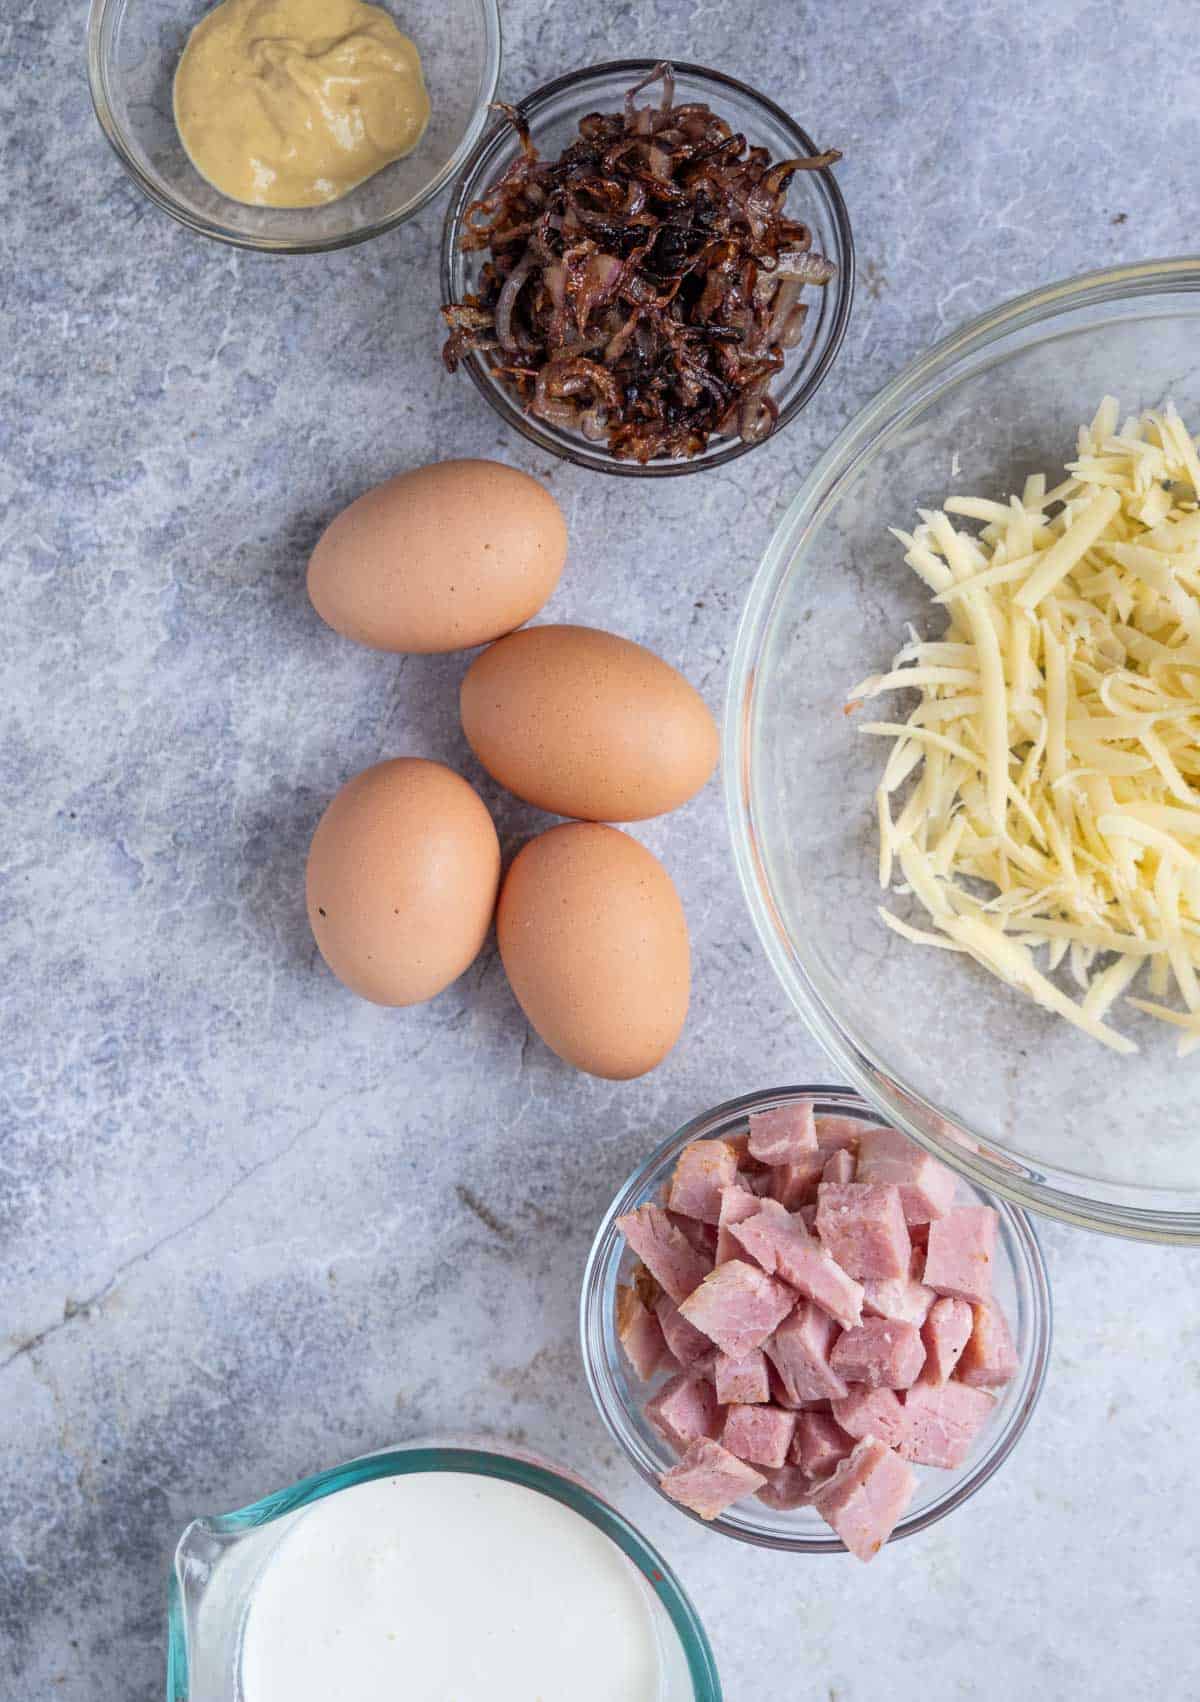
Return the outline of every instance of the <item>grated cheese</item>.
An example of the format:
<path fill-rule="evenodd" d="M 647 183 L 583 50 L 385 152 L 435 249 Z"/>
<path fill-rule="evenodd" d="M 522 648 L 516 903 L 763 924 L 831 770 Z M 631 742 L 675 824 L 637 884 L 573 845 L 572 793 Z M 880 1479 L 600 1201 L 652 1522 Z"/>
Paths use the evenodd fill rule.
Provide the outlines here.
<path fill-rule="evenodd" d="M 893 534 L 948 624 L 936 642 L 912 634 L 889 668 L 856 686 L 847 708 L 902 688 L 921 694 L 910 715 L 865 723 L 862 732 L 894 741 L 876 796 L 881 887 L 917 899 L 932 926 L 918 928 L 881 905 L 883 923 L 910 942 L 966 954 L 1013 987 L 1119 1053 L 1138 1048 L 1105 1020 L 1122 1000 L 1178 1029 L 1181 1056 L 1200 1046 L 1200 452 L 1173 404 L 1122 422 L 1116 399 L 1105 397 L 1058 486 L 1035 474 L 1006 502 L 963 495 Z M 1051 977 L 1061 968 L 1083 995 L 1074 999 Z M 1151 999 L 1128 995 L 1144 967 Z M 977 534 L 959 529 L 950 516 L 979 526 Z M 1174 988 L 1182 1011 L 1163 1002 Z"/>

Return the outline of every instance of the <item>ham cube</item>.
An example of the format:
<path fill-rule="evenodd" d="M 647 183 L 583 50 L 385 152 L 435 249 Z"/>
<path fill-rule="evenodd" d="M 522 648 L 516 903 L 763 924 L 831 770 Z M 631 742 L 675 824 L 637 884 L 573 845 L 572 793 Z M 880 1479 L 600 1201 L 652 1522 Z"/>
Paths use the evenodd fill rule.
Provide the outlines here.
<path fill-rule="evenodd" d="M 816 1236 L 816 1228 L 817 1205 L 815 1200 L 802 1206 L 796 1214 L 800 1218 L 810 1235 Z"/>
<path fill-rule="evenodd" d="M 888 1539 L 915 1494 L 917 1480 L 910 1467 L 878 1438 L 869 1437 L 858 1442 L 830 1479 L 813 1491 L 812 1505 L 838 1535 L 849 1551 L 862 1561 L 870 1561 Z"/>
<path fill-rule="evenodd" d="M 654 1311 L 669 1353 L 680 1367 L 690 1368 L 711 1352 L 712 1345 L 708 1338 L 681 1316 L 676 1305 L 667 1294 L 661 1294 L 655 1304 Z"/>
<path fill-rule="evenodd" d="M 721 1419 L 713 1385 L 703 1378 L 681 1373 L 668 1380 L 647 1402 L 645 1416 L 654 1429 L 679 1453 L 683 1453 L 695 1439 L 716 1437 L 720 1428 Z"/>
<path fill-rule="evenodd" d="M 815 1303 L 845 1328 L 855 1327 L 861 1318 L 863 1289 L 817 1242 L 813 1241 L 806 1245 L 790 1248 L 781 1254 L 777 1263 L 778 1275 L 805 1298 Z"/>
<path fill-rule="evenodd" d="M 774 1167 L 770 1172 L 770 1194 L 789 1211 L 795 1211 L 813 1199 L 827 1159 L 819 1151 L 803 1157 L 794 1163 Z"/>
<path fill-rule="evenodd" d="M 683 1148 L 675 1167 L 667 1204 L 672 1212 L 713 1225 L 718 1222 L 722 1189 L 733 1184 L 737 1173 L 737 1156 L 733 1148 L 722 1140 L 713 1139 L 693 1142 Z"/>
<path fill-rule="evenodd" d="M 742 1248 L 731 1233 L 732 1226 L 756 1214 L 761 1202 L 755 1193 L 739 1182 L 722 1190 L 717 1236 L 716 1261 L 718 1265 L 741 1256 Z"/>
<path fill-rule="evenodd" d="M 761 1349 L 756 1349 L 742 1359 L 736 1360 L 718 1350 L 715 1363 L 715 1384 L 717 1401 L 721 1405 L 748 1405 L 764 1403 L 770 1399 L 770 1390 L 767 1361 Z"/>
<path fill-rule="evenodd" d="M 644 1381 L 650 1379 L 671 1357 L 659 1320 L 644 1304 L 632 1287 L 618 1285 L 616 1292 L 615 1319 L 618 1339 L 637 1376 Z"/>
<path fill-rule="evenodd" d="M 972 1333 L 974 1321 L 972 1309 L 963 1301 L 945 1296 L 935 1301 L 922 1328 L 922 1338 L 926 1351 L 926 1361 L 921 1380 L 936 1387 L 945 1384 L 952 1374 Z"/>
<path fill-rule="evenodd" d="M 790 1165 L 817 1151 L 817 1140 L 811 1103 L 804 1101 L 793 1101 L 749 1116 L 749 1152 L 755 1159 L 772 1166 Z"/>
<path fill-rule="evenodd" d="M 892 1129 L 877 1128 L 864 1130 L 860 1144 L 857 1179 L 863 1183 L 894 1184 L 899 1188 L 904 1215 L 908 1223 L 925 1223 L 943 1216 L 953 1208 L 956 1191 L 956 1180 L 953 1172 L 898 1131 Z"/>
<path fill-rule="evenodd" d="M 854 1385 L 847 1396 L 833 1404 L 833 1417 L 847 1434 L 857 1440 L 873 1435 L 890 1447 L 896 1447 L 907 1435 L 907 1416 L 903 1404 L 892 1389 L 883 1387 L 871 1389 L 863 1385 Z"/>
<path fill-rule="evenodd" d="M 769 1405 L 731 1405 L 727 1411 L 720 1441 L 725 1448 L 747 1462 L 778 1469 L 786 1463 L 795 1433 L 797 1414 Z"/>
<path fill-rule="evenodd" d="M 740 1260 L 733 1260 L 716 1267 L 680 1305 L 681 1315 L 733 1358 L 741 1359 L 764 1343 L 793 1308 L 796 1296 L 785 1286 L 754 1266 Z"/>
<path fill-rule="evenodd" d="M 974 1306 L 972 1332 L 961 1355 L 957 1375 L 962 1382 L 973 1387 L 997 1387 L 1010 1381 L 1019 1370 L 1019 1361 L 1005 1315 L 994 1302 Z"/>
<path fill-rule="evenodd" d="M 753 1212 L 739 1217 L 730 1227 L 730 1237 L 739 1247 L 738 1255 L 747 1254 L 770 1275 L 778 1274 L 777 1267 L 780 1251 L 797 1242 L 808 1243 L 811 1239 L 801 1219 L 788 1211 L 775 1199 L 757 1200 Z"/>
<path fill-rule="evenodd" d="M 660 1477 L 660 1484 L 666 1495 L 710 1521 L 742 1497 L 756 1492 L 766 1485 L 766 1478 L 715 1441 L 700 1439 L 692 1443 L 679 1463 Z"/>
<path fill-rule="evenodd" d="M 825 1480 L 853 1449 L 854 1441 L 830 1414 L 816 1412 L 799 1414 L 792 1458 L 803 1470 L 810 1480 Z"/>
<path fill-rule="evenodd" d="M 811 1500 L 812 1486 L 806 1474 L 797 1465 L 787 1465 L 776 1469 L 760 1467 L 767 1480 L 765 1486 L 757 1492 L 757 1498 L 766 1505 L 778 1511 L 790 1511 L 809 1504 Z"/>
<path fill-rule="evenodd" d="M 817 1231 L 824 1246 L 850 1276 L 863 1280 L 907 1277 L 910 1268 L 911 1246 L 897 1187 L 856 1182 L 845 1184 L 822 1183 L 818 1191 Z"/>
<path fill-rule="evenodd" d="M 831 1354 L 839 1333 L 837 1323 L 820 1307 L 808 1301 L 801 1303 L 765 1344 L 764 1352 L 778 1374 L 786 1400 L 783 1404 L 796 1407 L 807 1401 L 840 1398 L 848 1392 L 848 1386 L 831 1366 Z"/>
<path fill-rule="evenodd" d="M 956 1470 L 966 1461 L 978 1434 L 991 1415 L 995 1402 L 987 1392 L 956 1381 L 937 1387 L 922 1381 L 908 1391 L 905 1398 L 907 1434 L 898 1447 L 898 1452 L 913 1463 Z"/>
<path fill-rule="evenodd" d="M 836 1150 L 848 1150 L 857 1155 L 862 1134 L 873 1125 L 867 1125 L 855 1118 L 832 1115 L 823 1115 L 815 1118 L 815 1125 L 818 1148 L 827 1157 Z"/>
<path fill-rule="evenodd" d="M 973 1206 L 957 1208 L 931 1223 L 923 1277 L 925 1284 L 941 1295 L 948 1295 L 977 1306 L 990 1299 L 992 1261 L 998 1228 L 998 1214 L 990 1207 Z"/>
<path fill-rule="evenodd" d="M 909 1275 L 903 1278 L 875 1279 L 864 1282 L 864 1311 L 869 1314 L 922 1325 L 937 1297 L 919 1278 L 924 1266 L 924 1254 L 914 1248 L 910 1258 Z"/>
<path fill-rule="evenodd" d="M 634 1252 L 669 1296 L 678 1303 L 685 1299 L 702 1281 L 712 1268 L 712 1258 L 691 1245 L 659 1205 L 647 1203 L 616 1220 L 616 1226 Z"/>
<path fill-rule="evenodd" d="M 824 1166 L 820 1181 L 838 1184 L 845 1184 L 854 1180 L 856 1175 L 856 1162 L 853 1153 L 847 1148 L 842 1148 L 830 1154 Z"/>
<path fill-rule="evenodd" d="M 919 1330 L 912 1324 L 877 1318 L 868 1318 L 858 1327 L 844 1332 L 834 1346 L 830 1356 L 830 1367 L 848 1383 L 864 1383 L 873 1388 L 907 1389 L 916 1381 L 924 1363 L 925 1351 Z"/>

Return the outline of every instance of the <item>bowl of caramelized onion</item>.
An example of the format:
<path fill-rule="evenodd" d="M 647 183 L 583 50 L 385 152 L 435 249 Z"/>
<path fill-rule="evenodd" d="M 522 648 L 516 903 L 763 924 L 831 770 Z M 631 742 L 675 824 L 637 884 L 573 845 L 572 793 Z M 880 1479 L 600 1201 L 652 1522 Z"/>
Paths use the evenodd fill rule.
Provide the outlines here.
<path fill-rule="evenodd" d="M 508 423 L 544 449 L 596 471 L 662 477 L 724 464 L 769 439 L 804 407 L 828 373 L 844 337 L 853 296 L 854 254 L 848 215 L 832 171 L 839 153 L 824 151 L 780 107 L 731 77 L 697 66 L 625 59 L 564 76 L 500 112 L 499 121 L 475 148 L 454 190 L 443 230 L 442 273 L 445 364 L 466 373 Z"/>

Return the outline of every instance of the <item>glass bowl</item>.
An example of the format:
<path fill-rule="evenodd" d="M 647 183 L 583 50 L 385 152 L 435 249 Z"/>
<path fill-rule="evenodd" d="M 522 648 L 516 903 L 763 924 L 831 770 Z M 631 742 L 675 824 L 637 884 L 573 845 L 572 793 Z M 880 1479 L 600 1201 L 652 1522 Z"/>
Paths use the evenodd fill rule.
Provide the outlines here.
<path fill-rule="evenodd" d="M 617 1217 L 658 1196 L 685 1144 L 746 1130 L 748 1115 L 794 1099 L 812 1100 L 816 1113 L 854 1118 L 875 1125 L 880 1118 L 859 1096 L 841 1088 L 797 1086 L 746 1095 L 701 1114 L 660 1145 L 620 1189 L 598 1230 L 586 1265 L 581 1302 L 582 1351 L 590 1389 L 606 1427 L 642 1477 L 660 1493 L 658 1478 L 677 1458 L 646 1420 L 642 1409 L 653 1386 L 639 1381 L 631 1369 L 615 1333 L 615 1292 L 618 1280 L 626 1280 L 635 1262 L 615 1224 Z M 1051 1297 L 1039 1242 L 1028 1215 L 984 1190 L 960 1183 L 962 1202 L 992 1205 L 1001 1218 L 994 1265 L 994 1290 L 1009 1319 L 1021 1368 L 1006 1387 L 967 1462 L 956 1472 L 917 1467 L 917 1496 L 889 1539 L 894 1542 L 927 1528 L 967 1501 L 1005 1462 L 1028 1424 L 1042 1392 L 1048 1364 L 1052 1329 Z M 724 1535 L 759 1546 L 803 1553 L 845 1552 L 840 1540 L 811 1507 L 781 1513 L 754 1499 L 737 1503 L 709 1522 L 672 1502 L 679 1512 Z"/>
<path fill-rule="evenodd" d="M 831 170 L 795 173 L 787 196 L 787 215 L 804 221 L 813 232 L 813 246 L 837 266 L 836 276 L 823 288 L 804 292 L 809 308 L 805 343 L 791 351 L 771 393 L 779 407 L 779 419 L 767 442 L 798 414 L 816 392 L 838 353 L 849 321 L 854 285 L 854 246 L 846 208 Z M 542 449 L 591 470 L 633 477 L 671 477 L 726 464 L 758 445 L 726 438 L 712 439 L 703 454 L 641 464 L 613 457 L 604 446 L 530 416 L 477 353 L 461 363 L 478 389 L 508 424 Z M 580 70 L 548 83 L 517 104 L 543 157 L 557 157 L 577 135 L 579 119 L 592 112 L 620 110 L 626 92 L 654 69 L 655 59 L 627 59 Z M 767 147 L 776 160 L 819 152 L 811 137 L 773 101 L 721 72 L 672 60 L 678 100 L 705 102 L 753 144 Z M 486 253 L 463 253 L 458 243 L 467 208 L 488 189 L 519 154 L 515 129 L 506 120 L 489 131 L 466 164 L 447 208 L 442 241 L 442 301 L 460 301 L 472 287 Z"/>
<path fill-rule="evenodd" d="M 620 1549 L 640 1577 L 658 1641 L 663 1672 L 662 1702 L 723 1702 L 712 1650 L 695 1610 L 667 1563 L 619 1513 L 575 1475 L 522 1450 L 498 1449 L 486 1439 L 428 1439 L 377 1452 L 313 1476 L 233 1512 L 194 1520 L 184 1531 L 177 1546 L 169 1585 L 167 1702 L 226 1702 L 243 1694 L 238 1679 L 240 1640 L 250 1595 L 271 1554 L 306 1510 L 319 1500 L 372 1480 L 414 1473 L 470 1473 L 500 1479 L 550 1497 L 596 1527 Z"/>
<path fill-rule="evenodd" d="M 751 588 L 731 661 L 723 768 L 736 865 L 759 935 L 789 996 L 835 1064 L 885 1117 L 973 1180 L 1022 1204 L 1081 1226 L 1151 1240 L 1200 1242 L 1200 1155 L 1196 1064 L 1175 1059 L 1173 1038 L 1151 1019 L 1117 1005 L 1112 1019 L 1142 1047 L 1137 1057 L 1119 1057 L 1016 994 L 964 957 L 915 946 L 890 934 L 880 922 L 874 796 L 886 753 L 881 740 L 860 736 L 842 708 L 853 685 L 891 662 L 911 622 L 923 636 L 937 636 L 942 624 L 887 528 L 912 526 L 918 506 L 940 505 L 948 493 L 1004 497 L 1035 469 L 1055 478 L 1106 391 L 1132 412 L 1172 396 L 1194 429 L 1200 421 L 1200 260 L 1179 259 L 1099 272 L 1026 295 L 964 327 L 904 371 L 874 399 L 813 468 L 780 524 Z"/>
<path fill-rule="evenodd" d="M 385 0 L 399 24 L 418 46 L 432 109 L 428 128 L 414 152 L 384 169 L 339 200 L 320 207 L 285 209 L 245 206 L 221 194 L 196 171 L 182 145 L 173 118 L 172 93 L 175 70 L 190 31 L 210 7 L 197 0 L 92 0 L 88 36 L 88 74 L 96 116 L 123 166 L 152 201 L 191 230 L 238 247 L 282 253 L 310 253 L 347 247 L 393 228 L 413 216 L 452 179 L 481 134 L 497 84 L 500 62 L 500 30 L 497 0 Z"/>

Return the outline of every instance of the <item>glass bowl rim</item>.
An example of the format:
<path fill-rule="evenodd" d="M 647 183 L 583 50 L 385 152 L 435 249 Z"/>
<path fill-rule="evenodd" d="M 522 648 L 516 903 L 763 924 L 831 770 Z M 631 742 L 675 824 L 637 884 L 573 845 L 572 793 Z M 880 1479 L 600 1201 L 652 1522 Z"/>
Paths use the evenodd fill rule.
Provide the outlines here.
<path fill-rule="evenodd" d="M 1200 290 L 1200 256 L 1179 256 L 1090 271 L 1025 292 L 964 323 L 906 365 L 861 408 L 810 469 L 776 527 L 749 589 L 731 651 L 722 738 L 723 791 L 734 859 L 742 891 L 762 946 L 782 986 L 810 1032 L 875 1112 L 976 1184 L 1015 1204 L 1077 1227 L 1147 1242 L 1200 1244 L 1200 1192 L 1111 1183 L 1113 1193 L 1161 1197 L 1161 1204 L 1142 1204 L 1092 1198 L 1063 1184 L 1075 1180 L 1093 1188 L 1107 1186 L 1086 1174 L 1029 1162 L 991 1137 L 979 1137 L 989 1152 L 971 1150 L 952 1139 L 936 1140 L 907 1109 L 912 1105 L 936 1127 L 945 1114 L 904 1081 L 897 1068 L 873 1059 L 841 1018 L 828 1009 L 808 977 L 778 913 L 759 852 L 751 780 L 761 656 L 802 539 L 836 501 L 841 487 L 879 437 L 954 376 L 966 376 L 973 362 L 1006 338 L 1082 308 Z M 1196 1193 L 1196 1209 L 1179 1209 L 1180 1196 Z"/>
<path fill-rule="evenodd" d="M 837 359 L 850 321 L 855 291 L 856 267 L 854 236 L 845 201 L 833 172 L 827 166 L 812 175 L 822 180 L 839 246 L 835 311 L 827 343 L 795 394 L 783 407 L 773 430 L 757 443 L 733 442 L 709 458 L 640 463 L 615 459 L 581 441 L 577 447 L 558 440 L 511 400 L 474 353 L 461 362 L 474 384 L 500 418 L 535 446 L 571 464 L 620 477 L 676 478 L 722 466 L 771 441 L 810 403 Z M 509 132 L 507 120 L 502 119 L 478 138 L 454 185 L 443 221 L 440 274 L 443 302 L 453 300 L 452 274 L 469 186 Z M 512 104 L 533 127 L 545 107 L 560 96 L 616 74 L 634 79 L 653 70 L 662 60 L 651 57 L 632 57 L 605 61 L 558 76 Z M 677 58 L 668 60 L 675 72 L 734 92 L 783 126 L 810 156 L 820 151 L 807 131 L 777 103 L 748 84 L 724 72 Z"/>
<path fill-rule="evenodd" d="M 545 1495 L 581 1516 L 610 1539 L 629 1560 L 664 1609 L 679 1641 L 696 1702 L 724 1702 L 714 1655 L 700 1616 L 670 1565 L 628 1519 L 568 1468 L 557 1466 L 519 1448 L 510 1448 L 490 1438 L 416 1439 L 364 1455 L 309 1476 L 231 1512 L 194 1519 L 181 1532 L 170 1574 L 168 1612 L 168 1702 L 188 1696 L 188 1665 L 179 1558 L 188 1535 L 198 1524 L 214 1537 L 235 1537 L 348 1488 L 384 1477 L 432 1472 L 457 1472 L 496 1478 Z"/>
<path fill-rule="evenodd" d="M 858 1112 L 875 1121 L 880 1113 L 863 1096 L 848 1088 L 821 1084 L 802 1084 L 759 1090 L 733 1098 L 694 1117 L 658 1145 L 619 1188 L 596 1233 L 586 1263 L 579 1308 L 581 1348 L 589 1390 L 606 1430 L 641 1478 L 666 1500 L 655 1474 L 634 1453 L 626 1436 L 626 1409 L 612 1385 L 611 1367 L 603 1350 L 605 1338 L 604 1280 L 614 1256 L 619 1258 L 621 1239 L 614 1219 L 640 1201 L 652 1176 L 689 1141 L 702 1138 L 724 1123 L 763 1106 L 791 1099 L 808 1099 L 830 1113 Z M 1017 1279 L 1030 1304 L 1030 1341 L 1022 1360 L 1022 1395 L 976 1465 L 926 1508 L 900 1521 L 888 1542 L 893 1544 L 928 1528 L 969 1500 L 1006 1462 L 1027 1427 L 1045 1388 L 1053 1336 L 1053 1302 L 1044 1258 L 1034 1222 L 1021 1207 L 1001 1198 L 993 1201 L 1020 1256 Z M 671 1501 L 675 1509 L 704 1528 L 749 1545 L 795 1553 L 845 1554 L 841 1540 L 833 1534 L 818 1536 L 746 1531 L 728 1526 L 721 1515 L 709 1522 Z"/>
<path fill-rule="evenodd" d="M 192 211 L 144 171 L 128 146 L 109 94 L 112 80 L 107 56 L 102 49 L 106 19 L 127 0 L 89 0 L 87 35 L 87 75 L 92 106 L 99 126 L 128 176 L 157 207 L 191 231 L 238 249 L 287 255 L 317 254 L 350 248 L 398 227 L 416 215 L 451 182 L 483 134 L 499 82 L 502 54 L 502 32 L 498 0 L 477 0 L 484 27 L 484 56 L 480 78 L 482 92 L 456 150 L 425 187 L 399 209 L 352 230 L 320 238 L 270 237 L 251 234 Z"/>

